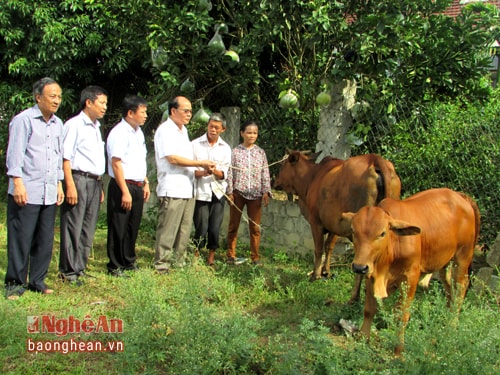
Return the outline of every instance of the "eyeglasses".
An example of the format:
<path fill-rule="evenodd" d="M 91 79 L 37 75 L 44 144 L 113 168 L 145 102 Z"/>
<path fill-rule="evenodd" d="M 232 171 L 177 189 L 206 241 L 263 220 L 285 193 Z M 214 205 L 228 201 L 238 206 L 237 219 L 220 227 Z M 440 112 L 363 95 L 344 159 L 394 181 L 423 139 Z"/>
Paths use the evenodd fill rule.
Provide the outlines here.
<path fill-rule="evenodd" d="M 192 109 L 178 109 L 181 111 L 185 113 L 191 113 L 192 115 Z"/>

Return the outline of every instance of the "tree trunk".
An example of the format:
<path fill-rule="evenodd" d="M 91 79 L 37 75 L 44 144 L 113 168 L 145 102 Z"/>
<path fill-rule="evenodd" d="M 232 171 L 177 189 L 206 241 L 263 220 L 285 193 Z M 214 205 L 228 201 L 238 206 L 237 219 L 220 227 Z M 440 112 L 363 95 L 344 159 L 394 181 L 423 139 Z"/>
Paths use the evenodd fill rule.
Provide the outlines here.
<path fill-rule="evenodd" d="M 330 93 L 332 99 L 329 105 L 321 108 L 318 133 L 317 137 L 316 152 L 321 152 L 317 160 L 318 162 L 326 156 L 332 156 L 337 158 L 346 159 L 350 157 L 351 153 L 351 145 L 346 141 L 346 137 L 353 124 L 350 110 L 355 103 L 356 87 L 356 82 L 344 80 L 332 86 Z"/>

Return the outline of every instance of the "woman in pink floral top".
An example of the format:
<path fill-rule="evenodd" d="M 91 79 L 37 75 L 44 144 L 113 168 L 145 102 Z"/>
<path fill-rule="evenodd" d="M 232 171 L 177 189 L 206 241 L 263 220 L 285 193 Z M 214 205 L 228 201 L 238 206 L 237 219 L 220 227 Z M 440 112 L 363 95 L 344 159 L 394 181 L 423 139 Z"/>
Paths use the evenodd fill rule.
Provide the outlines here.
<path fill-rule="evenodd" d="M 228 240 L 227 264 L 235 264 L 237 235 L 243 209 L 246 204 L 249 221 L 251 259 L 254 265 L 260 265 L 259 247 L 260 243 L 260 227 L 262 208 L 268 205 L 271 193 L 271 184 L 267 158 L 264 150 L 255 144 L 258 136 L 258 124 L 253 121 L 248 121 L 240 127 L 240 134 L 244 142 L 232 150 L 231 167 L 228 172 L 228 181 L 227 194 L 231 203 L 227 242 Z"/>

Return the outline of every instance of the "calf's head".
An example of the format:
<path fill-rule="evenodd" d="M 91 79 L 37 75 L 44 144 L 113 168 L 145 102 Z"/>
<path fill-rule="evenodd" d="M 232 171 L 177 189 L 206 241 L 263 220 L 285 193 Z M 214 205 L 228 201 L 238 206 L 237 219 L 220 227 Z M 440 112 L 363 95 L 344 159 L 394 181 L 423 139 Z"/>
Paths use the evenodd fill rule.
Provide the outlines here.
<path fill-rule="evenodd" d="M 396 236 L 402 236 L 415 235 L 420 233 L 420 228 L 403 221 L 392 218 L 389 214 L 379 207 L 373 206 L 365 206 L 356 213 L 342 213 L 342 220 L 347 220 L 351 227 L 355 254 L 352 266 L 353 272 L 363 274 L 369 277 L 379 268 L 386 268 L 394 258 L 394 243 Z"/>

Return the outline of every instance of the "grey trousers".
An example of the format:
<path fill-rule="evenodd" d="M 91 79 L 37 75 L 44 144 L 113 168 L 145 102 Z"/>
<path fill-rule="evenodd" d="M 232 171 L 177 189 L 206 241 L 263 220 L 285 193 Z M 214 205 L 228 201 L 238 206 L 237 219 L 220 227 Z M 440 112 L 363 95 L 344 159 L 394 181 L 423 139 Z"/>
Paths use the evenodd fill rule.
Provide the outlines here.
<path fill-rule="evenodd" d="M 78 194 L 78 203 L 73 206 L 65 202 L 62 204 L 60 212 L 60 246 L 59 271 L 67 280 L 76 280 L 85 270 L 92 247 L 100 206 L 100 200 L 102 192 L 102 180 L 97 180 L 80 175 L 75 174 L 73 177 Z"/>
<path fill-rule="evenodd" d="M 188 199 L 164 197 L 159 197 L 158 222 L 156 233 L 155 256 L 154 266 L 158 270 L 165 270 L 174 267 L 180 267 L 184 266 L 193 223 L 193 217 L 195 202 L 194 198 Z"/>

